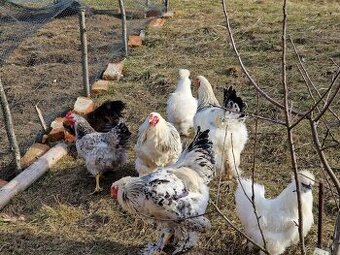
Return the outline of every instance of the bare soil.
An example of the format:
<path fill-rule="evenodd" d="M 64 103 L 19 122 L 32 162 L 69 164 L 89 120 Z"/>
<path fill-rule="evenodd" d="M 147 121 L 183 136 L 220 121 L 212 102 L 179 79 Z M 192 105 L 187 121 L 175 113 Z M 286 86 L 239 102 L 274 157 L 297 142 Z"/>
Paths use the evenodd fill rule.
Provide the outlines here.
<path fill-rule="evenodd" d="M 41 128 L 34 106 L 38 104 L 43 113 L 47 123 L 51 122 L 54 118 L 72 107 L 77 96 L 83 95 L 82 74 L 80 41 L 78 16 L 72 16 L 53 20 L 24 41 L 20 45 L 10 56 L 1 70 L 1 77 L 10 106 L 16 134 L 22 153 L 34 142 L 37 134 Z M 120 20 L 106 15 L 92 15 L 86 19 L 88 34 L 89 64 L 90 80 L 93 81 L 99 77 L 105 66 L 114 55 L 119 53 L 120 45 L 119 37 L 116 36 L 119 30 Z M 10 178 L 12 167 L 10 163 L 12 159 L 1 114 L 0 131 L 0 145 L 1 149 L 0 170 L 0 178 Z M 13 29 L 10 23 L 7 29 Z"/>

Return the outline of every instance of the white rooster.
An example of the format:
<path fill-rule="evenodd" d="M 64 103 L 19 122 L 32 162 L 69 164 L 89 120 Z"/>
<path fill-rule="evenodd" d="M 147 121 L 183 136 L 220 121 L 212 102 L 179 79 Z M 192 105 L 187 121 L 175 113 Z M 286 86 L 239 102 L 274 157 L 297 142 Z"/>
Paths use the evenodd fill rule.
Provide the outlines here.
<path fill-rule="evenodd" d="M 179 78 L 175 92 L 170 94 L 170 96 L 167 102 L 167 111 L 168 121 L 174 125 L 181 135 L 186 136 L 190 136 L 190 129 L 193 128 L 193 119 L 196 113 L 197 109 L 197 100 L 192 96 L 191 85 L 191 80 L 189 79 L 190 71 L 185 69 L 179 69 Z"/>
<path fill-rule="evenodd" d="M 265 238 L 268 252 L 273 255 L 278 255 L 283 253 L 288 246 L 295 244 L 299 241 L 298 228 L 298 211 L 295 179 L 275 198 L 271 199 L 266 199 L 264 186 L 254 182 L 254 190 L 255 204 L 258 216 L 260 217 L 259 221 Z M 241 178 L 235 196 L 237 213 L 241 221 L 245 228 L 245 232 L 259 244 L 263 245 L 263 241 L 258 226 L 252 204 L 249 200 L 252 196 L 252 184 L 251 180 Z M 303 233 L 305 237 L 314 223 L 312 210 L 313 204 L 312 187 L 314 184 L 314 175 L 308 171 L 301 171 L 299 174 L 299 182 L 301 194 L 301 198 L 303 219 Z M 248 198 L 246 197 L 245 193 L 247 194 Z"/>
<path fill-rule="evenodd" d="M 196 130 L 198 126 L 201 126 L 202 130 L 209 129 L 210 131 L 210 137 L 214 145 L 214 149 L 216 157 L 216 166 L 217 174 L 220 175 L 226 174 L 229 179 L 233 176 L 236 176 L 242 172 L 239 168 L 240 162 L 240 155 L 248 139 L 248 134 L 247 129 L 244 123 L 245 116 L 244 112 L 245 106 L 241 98 L 236 95 L 236 91 L 231 87 L 224 90 L 224 108 L 226 109 L 221 108 L 215 96 L 211 85 L 207 79 L 202 76 L 198 76 L 195 82 L 198 87 L 198 109 L 194 119 L 194 126 Z M 228 167 L 226 172 L 226 162 Z"/>
<path fill-rule="evenodd" d="M 175 162 L 178 158 L 182 150 L 180 135 L 174 126 L 163 119 L 159 113 L 151 112 L 140 127 L 139 130 L 137 143 L 135 147 L 136 157 L 135 167 L 140 176 L 151 173 L 155 168 L 162 166 L 166 166 Z"/>
<path fill-rule="evenodd" d="M 181 155 L 178 161 L 174 164 L 165 168 L 159 168 L 151 174 L 140 177 L 125 177 L 112 184 L 111 189 L 111 196 L 117 200 L 124 210 L 136 216 L 144 218 L 154 224 L 160 232 L 160 238 L 156 243 L 148 245 L 142 252 L 142 254 L 154 255 L 160 254 L 166 245 L 170 243 L 175 250 L 169 254 L 179 254 L 190 249 L 197 243 L 198 237 L 198 232 L 204 232 L 210 229 L 210 221 L 203 216 L 207 208 L 209 197 L 209 190 L 208 185 L 214 174 L 214 157 L 212 148 L 212 144 L 209 140 L 209 130 L 202 132 L 198 131 L 193 141 Z"/>
<path fill-rule="evenodd" d="M 96 187 L 93 193 L 102 191 L 102 189 L 99 184 L 100 177 L 104 172 L 117 169 L 117 167 L 127 162 L 127 157 L 128 141 L 131 134 L 126 125 L 122 122 L 120 122 L 113 127 L 110 131 L 106 133 L 96 132 L 90 125 L 85 118 L 73 112 L 69 112 L 65 118 L 65 122 L 74 129 L 76 136 L 76 146 L 78 154 L 85 159 L 87 169 L 96 179 Z"/>

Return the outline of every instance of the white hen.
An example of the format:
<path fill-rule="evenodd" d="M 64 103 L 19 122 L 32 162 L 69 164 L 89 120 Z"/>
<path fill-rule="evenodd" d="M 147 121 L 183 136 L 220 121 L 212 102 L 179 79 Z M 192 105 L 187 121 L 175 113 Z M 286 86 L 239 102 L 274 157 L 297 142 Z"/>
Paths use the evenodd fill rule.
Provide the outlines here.
<path fill-rule="evenodd" d="M 298 221 L 298 211 L 295 179 L 274 199 L 266 199 L 264 186 L 256 183 L 254 185 L 255 204 L 260 223 L 266 242 L 269 253 L 273 255 L 278 255 L 283 253 L 287 247 L 299 241 L 298 229 L 297 225 Z M 235 196 L 237 213 L 241 221 L 245 228 L 245 232 L 259 244 L 263 245 L 262 237 L 260 233 L 252 205 L 246 195 L 251 199 L 252 195 L 252 184 L 251 180 L 241 178 Z M 314 175 L 306 170 L 299 173 L 299 181 L 301 193 L 302 210 L 303 218 L 303 234 L 306 236 L 314 222 L 313 218 L 312 207 L 313 204 L 312 187 L 314 183 Z"/>
<path fill-rule="evenodd" d="M 210 137 L 214 145 L 214 150 L 216 158 L 216 169 L 218 175 L 228 173 L 228 177 L 235 176 L 241 173 L 239 168 L 240 162 L 240 155 L 248 139 L 248 134 L 247 129 L 244 123 L 245 116 L 244 112 L 245 106 L 241 98 L 236 95 L 236 91 L 231 87 L 224 90 L 224 109 L 221 108 L 215 96 L 211 85 L 207 79 L 202 76 L 197 76 L 196 83 L 198 87 L 198 109 L 194 119 L 194 126 L 196 130 L 199 125 L 203 130 L 210 129 Z M 226 172 L 226 162 L 228 167 Z"/>
<path fill-rule="evenodd" d="M 166 166 L 176 162 L 182 150 L 180 135 L 174 126 L 168 122 L 164 120 L 160 114 L 155 112 L 151 112 L 140 127 L 139 130 L 137 143 L 135 147 L 136 157 L 135 167 L 140 176 L 151 173 L 155 168 L 162 166 Z"/>
<path fill-rule="evenodd" d="M 125 177 L 112 184 L 111 191 L 112 197 L 117 199 L 122 208 L 132 214 L 150 221 L 155 224 L 160 232 L 160 237 L 158 242 L 147 246 L 144 250 L 142 254 L 152 255 L 161 254 L 164 247 L 172 240 L 172 245 L 175 250 L 169 254 L 179 254 L 192 248 L 196 243 L 198 239 L 198 232 L 204 232 L 210 229 L 210 223 L 208 219 L 203 216 L 207 208 L 209 197 L 209 190 L 208 185 L 214 174 L 214 159 L 212 145 L 208 136 L 209 130 L 202 132 L 198 132 L 193 141 L 181 155 L 180 159 L 174 164 L 165 168 L 159 168 L 154 172 L 145 176 L 139 177 Z"/>
<path fill-rule="evenodd" d="M 189 79 L 190 71 L 185 69 L 179 69 L 179 78 L 175 92 L 170 94 L 170 96 L 167 102 L 167 111 L 168 121 L 174 125 L 181 135 L 185 136 L 189 136 L 190 132 L 189 131 L 193 126 L 193 119 L 195 114 L 197 110 L 197 100 L 192 96 L 191 87 L 191 80 Z"/>

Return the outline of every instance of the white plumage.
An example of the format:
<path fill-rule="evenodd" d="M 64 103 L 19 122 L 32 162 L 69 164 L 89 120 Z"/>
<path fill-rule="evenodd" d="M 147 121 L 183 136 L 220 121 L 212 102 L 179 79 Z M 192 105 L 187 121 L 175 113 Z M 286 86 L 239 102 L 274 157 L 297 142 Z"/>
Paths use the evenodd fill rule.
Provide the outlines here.
<path fill-rule="evenodd" d="M 136 159 L 135 166 L 140 176 L 151 173 L 155 168 L 162 166 L 167 166 L 175 162 L 178 158 L 182 150 L 180 135 L 173 125 L 165 121 L 159 113 L 154 112 L 149 114 L 139 129 L 137 143 L 135 147 L 136 155 Z"/>
<path fill-rule="evenodd" d="M 158 168 L 156 171 L 141 177 L 125 177 L 118 181 L 112 184 L 111 191 L 112 197 L 117 199 L 122 208 L 132 214 L 143 218 L 155 224 L 160 232 L 160 237 L 157 243 L 151 244 L 144 249 L 142 254 L 160 254 L 165 246 L 172 240 L 171 244 L 175 250 L 170 254 L 179 254 L 192 248 L 196 243 L 198 239 L 198 232 L 204 232 L 210 229 L 210 223 L 208 219 L 203 216 L 207 208 L 209 197 L 209 189 L 207 185 L 213 177 L 214 171 L 214 158 L 212 148 L 212 144 L 209 140 L 208 134 L 209 130 L 203 132 L 198 132 L 193 141 L 183 153 L 176 163 L 166 168 Z"/>
<path fill-rule="evenodd" d="M 236 91 L 231 88 L 224 90 L 224 106 L 227 110 L 221 108 L 215 96 L 211 85 L 207 79 L 202 76 L 198 76 L 196 81 L 198 84 L 198 109 L 194 119 L 194 126 L 196 130 L 198 126 L 201 126 L 202 130 L 209 129 L 210 131 L 210 137 L 214 145 L 213 147 L 216 157 L 216 165 L 217 175 L 227 173 L 228 175 L 237 176 L 237 171 L 240 175 L 241 171 L 239 168 L 240 162 L 240 155 L 248 139 L 248 134 L 247 129 L 244 123 L 245 116 L 244 111 L 245 105 L 240 97 L 237 98 Z M 226 172 L 226 162 L 228 167 Z"/>
<path fill-rule="evenodd" d="M 299 241 L 298 229 L 297 225 L 298 221 L 298 211 L 295 179 L 275 198 L 271 199 L 266 199 L 264 186 L 256 183 L 254 185 L 255 204 L 260 223 L 266 242 L 269 253 L 273 255 L 278 255 L 283 253 L 288 246 L 295 244 Z M 258 243 L 263 245 L 263 243 L 251 202 L 248 199 L 245 194 L 251 199 L 252 195 L 252 184 L 251 180 L 241 178 L 235 196 L 237 213 L 241 221 L 245 228 L 245 232 Z M 312 187 L 314 183 L 314 175 L 306 170 L 299 173 L 299 180 L 301 195 L 303 222 L 303 233 L 305 237 L 314 223 L 312 209 L 313 204 Z"/>
<path fill-rule="evenodd" d="M 167 102 L 167 111 L 168 121 L 174 125 L 180 134 L 180 135 L 189 136 L 189 131 L 193 126 L 193 119 L 195 114 L 197 110 L 197 100 L 192 96 L 191 85 L 191 80 L 189 79 L 190 71 L 185 69 L 179 69 L 179 78 L 175 92 L 170 94 L 170 96 Z"/>

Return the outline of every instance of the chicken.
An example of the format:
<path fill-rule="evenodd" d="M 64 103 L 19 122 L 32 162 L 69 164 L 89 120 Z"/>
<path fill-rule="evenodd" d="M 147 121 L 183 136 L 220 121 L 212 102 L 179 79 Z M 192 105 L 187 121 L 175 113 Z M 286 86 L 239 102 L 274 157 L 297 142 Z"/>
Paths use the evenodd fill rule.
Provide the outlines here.
<path fill-rule="evenodd" d="M 266 199 L 264 186 L 254 183 L 254 188 L 255 204 L 258 216 L 260 217 L 259 221 L 266 241 L 267 248 L 270 254 L 275 255 L 282 254 L 288 246 L 295 244 L 299 241 L 298 226 L 297 228 L 298 218 L 298 211 L 295 179 L 275 198 L 271 199 Z M 245 232 L 259 244 L 263 245 L 262 237 L 259 230 L 252 204 L 248 198 L 252 197 L 252 184 L 251 180 L 241 178 L 235 196 L 237 213 L 241 221 L 245 228 Z M 313 217 L 312 208 L 313 204 L 312 187 L 314 184 L 314 175 L 306 170 L 299 173 L 299 182 L 301 194 L 301 198 L 303 219 L 303 233 L 305 237 L 313 224 Z"/>
<path fill-rule="evenodd" d="M 66 123 L 74 128 L 76 136 L 76 146 L 78 154 L 85 159 L 87 170 L 96 177 L 96 187 L 93 193 L 102 191 L 102 189 L 99 184 L 100 177 L 104 172 L 117 169 L 117 167 L 123 164 L 127 161 L 127 153 L 128 141 L 131 134 L 124 123 L 119 123 L 107 133 L 96 132 L 84 118 L 78 115 L 73 112 L 69 112 L 65 118 Z"/>
<path fill-rule="evenodd" d="M 122 121 L 123 115 L 122 111 L 125 109 L 125 104 L 121 101 L 105 101 L 102 105 L 95 109 L 94 111 L 87 114 L 86 118 L 90 125 L 98 132 L 108 132 L 120 122 Z"/>
<path fill-rule="evenodd" d="M 131 214 L 145 219 L 157 227 L 160 232 L 158 243 L 150 244 L 143 250 L 142 254 L 160 254 L 165 246 L 172 240 L 172 245 L 175 250 L 170 254 L 178 254 L 186 251 L 192 248 L 196 243 L 198 239 L 198 232 L 204 232 L 210 229 L 210 223 L 208 219 L 203 216 L 207 208 L 209 197 L 209 190 L 208 185 L 214 174 L 214 157 L 212 148 L 212 144 L 209 140 L 209 130 L 202 132 L 198 131 L 191 144 L 185 149 L 176 163 L 164 168 L 157 168 L 156 171 L 141 177 L 125 177 L 112 184 L 111 189 L 111 196 L 119 201 L 118 202 L 123 209 Z"/>
<path fill-rule="evenodd" d="M 197 100 L 192 96 L 191 87 L 191 80 L 189 79 L 190 71 L 185 69 L 179 69 L 179 80 L 175 92 L 171 94 L 167 102 L 167 111 L 168 121 L 173 124 L 180 134 L 182 136 L 189 136 L 190 132 L 189 130 L 193 128 L 193 118 L 196 113 L 197 109 Z"/>
<path fill-rule="evenodd" d="M 107 100 L 93 111 L 83 117 L 88 121 L 90 125 L 95 131 L 104 133 L 108 132 L 119 123 L 123 121 L 123 111 L 125 108 L 125 104 L 121 101 L 111 101 Z M 75 131 L 73 127 L 64 122 L 64 127 L 70 134 L 75 135 Z"/>
<path fill-rule="evenodd" d="M 165 121 L 159 113 L 151 112 L 140 127 L 139 130 L 137 143 L 135 147 L 136 157 L 135 167 L 140 176 L 151 173 L 155 168 L 162 166 L 166 166 L 176 162 L 182 150 L 180 135 L 173 125 Z"/>
<path fill-rule="evenodd" d="M 195 82 L 198 87 L 198 109 L 194 119 L 194 126 L 196 130 L 198 126 L 201 126 L 202 130 L 209 129 L 210 131 L 210 137 L 214 145 L 214 149 L 216 157 L 216 168 L 218 176 L 226 174 L 229 180 L 233 175 L 234 177 L 242 173 L 239 168 L 240 162 L 240 155 L 248 139 L 248 134 L 247 129 L 244 123 L 245 116 L 244 111 L 246 107 L 241 98 L 236 95 L 236 91 L 231 87 L 228 89 L 224 89 L 224 110 L 220 105 L 215 96 L 211 85 L 207 79 L 202 76 L 198 76 Z"/>

